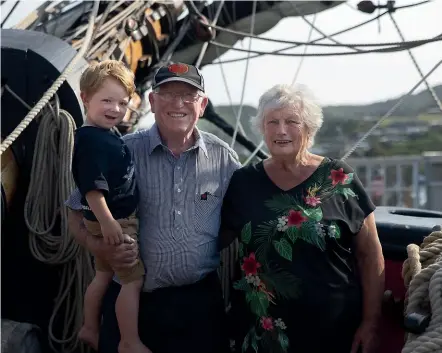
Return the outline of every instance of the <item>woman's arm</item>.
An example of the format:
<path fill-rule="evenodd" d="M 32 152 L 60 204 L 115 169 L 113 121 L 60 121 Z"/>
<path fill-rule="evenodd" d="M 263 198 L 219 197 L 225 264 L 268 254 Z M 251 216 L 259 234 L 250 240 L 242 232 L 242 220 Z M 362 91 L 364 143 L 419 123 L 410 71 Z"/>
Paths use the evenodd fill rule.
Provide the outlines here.
<path fill-rule="evenodd" d="M 384 259 L 380 242 L 378 236 L 375 220 L 373 211 L 364 221 L 362 228 L 355 238 L 357 264 L 361 275 L 363 291 L 363 322 L 367 324 L 369 323 L 374 325 L 380 316 L 381 312 L 382 301 L 384 290 L 385 274 Z"/>

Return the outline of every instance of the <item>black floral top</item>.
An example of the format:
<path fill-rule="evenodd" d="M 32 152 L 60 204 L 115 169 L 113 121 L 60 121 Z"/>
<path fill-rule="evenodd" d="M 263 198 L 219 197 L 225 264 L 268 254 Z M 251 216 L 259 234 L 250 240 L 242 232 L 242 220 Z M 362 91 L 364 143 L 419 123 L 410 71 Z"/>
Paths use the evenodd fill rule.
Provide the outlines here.
<path fill-rule="evenodd" d="M 234 173 L 224 200 L 222 216 L 222 228 L 235 231 L 239 239 L 239 262 L 232 292 L 232 334 L 237 352 L 344 353 L 349 353 L 354 333 L 361 320 L 362 306 L 362 291 L 353 250 L 353 239 L 359 232 L 365 219 L 375 208 L 365 192 L 359 179 L 350 167 L 342 161 L 325 158 L 319 167 L 307 180 L 290 190 L 284 191 L 277 187 L 266 174 L 262 163 L 241 168 Z"/>

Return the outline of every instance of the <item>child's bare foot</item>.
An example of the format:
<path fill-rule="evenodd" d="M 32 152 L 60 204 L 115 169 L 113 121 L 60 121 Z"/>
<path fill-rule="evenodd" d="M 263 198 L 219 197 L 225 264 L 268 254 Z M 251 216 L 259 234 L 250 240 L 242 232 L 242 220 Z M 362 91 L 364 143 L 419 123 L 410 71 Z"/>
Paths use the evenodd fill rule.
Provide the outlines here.
<path fill-rule="evenodd" d="M 140 340 L 135 340 L 137 341 L 120 341 L 120 343 L 118 349 L 119 353 L 152 353 L 152 351 L 145 346 Z"/>
<path fill-rule="evenodd" d="M 98 350 L 99 333 L 96 331 L 88 327 L 84 326 L 83 325 L 78 334 L 78 338 L 83 342 L 87 344 L 96 351 Z"/>

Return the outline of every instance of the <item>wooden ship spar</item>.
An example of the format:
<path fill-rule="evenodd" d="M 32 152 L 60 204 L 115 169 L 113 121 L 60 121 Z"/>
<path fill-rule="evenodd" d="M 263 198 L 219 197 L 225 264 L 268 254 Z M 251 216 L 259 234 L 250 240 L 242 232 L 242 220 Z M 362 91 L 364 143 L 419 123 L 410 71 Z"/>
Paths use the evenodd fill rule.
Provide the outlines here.
<path fill-rule="evenodd" d="M 1 29 L 1 139 L 2 305 L 2 353 L 81 352 L 86 350 L 75 338 L 82 321 L 82 296 L 93 271 L 89 255 L 74 242 L 68 231 L 67 212 L 63 204 L 74 187 L 70 171 L 74 128 L 83 124 L 83 110 L 78 90 L 79 75 L 89 62 L 111 58 L 124 61 L 136 75 L 137 94 L 130 108 L 130 113 L 118 127 L 119 133 L 124 134 L 134 131 L 147 111 L 145 93 L 149 91 L 153 74 L 160 65 L 176 61 L 191 63 L 200 67 L 211 64 L 237 42 L 252 33 L 252 37 L 272 29 L 283 17 L 311 15 L 342 5 L 343 1 L 225 1 L 204 2 L 182 1 L 128 1 L 94 2 L 46 1 L 12 28 Z M 442 352 L 442 293 L 442 235 L 440 228 L 442 213 L 434 211 L 380 207 L 376 212 L 377 223 L 386 261 L 386 291 L 378 353 Z M 266 154 L 244 134 L 221 117 L 210 103 L 203 118 L 219 127 L 257 158 L 267 158 Z M 333 36 L 366 24 L 397 10 L 393 0 L 376 6 L 371 1 L 361 1 L 358 6 L 359 10 L 369 13 L 379 11 L 378 15 L 357 26 L 307 42 L 291 42 L 291 47 L 311 45 L 326 39 L 339 46 Z M 380 45 L 376 48 L 355 48 L 360 51 L 385 53 L 409 49 L 442 38 L 438 36 L 427 40 Z M 264 54 L 258 52 L 250 53 L 250 47 L 246 59 Z"/>

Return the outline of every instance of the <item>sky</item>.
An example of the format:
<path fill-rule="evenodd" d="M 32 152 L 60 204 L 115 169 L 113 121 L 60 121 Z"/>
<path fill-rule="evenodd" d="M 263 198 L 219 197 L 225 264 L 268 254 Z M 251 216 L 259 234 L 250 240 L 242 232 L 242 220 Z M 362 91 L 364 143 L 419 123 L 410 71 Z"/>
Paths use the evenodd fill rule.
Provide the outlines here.
<path fill-rule="evenodd" d="M 397 53 L 328 57 L 306 57 L 300 69 L 297 82 L 305 84 L 313 91 L 322 105 L 352 104 L 363 104 L 397 97 L 409 91 L 419 80 L 420 76 L 406 51 Z M 266 55 L 255 59 L 250 59 L 243 100 L 244 104 L 256 106 L 260 95 L 272 86 L 279 83 L 291 84 L 301 58 Z M 442 0 L 434 0 L 429 3 L 409 9 L 398 11 L 394 16 L 406 39 L 411 40 L 431 38 L 442 32 L 440 21 L 442 10 Z M 347 3 L 317 14 L 315 25 L 328 34 L 341 30 L 374 17 L 376 13 L 371 15 L 362 13 L 356 10 L 357 1 L 352 0 Z M 378 33 L 378 22 L 373 22 L 363 27 L 333 38 L 344 43 L 368 43 L 400 41 L 399 35 L 387 14 L 380 19 L 381 31 Z M 273 28 L 260 36 L 296 41 L 307 41 L 310 27 L 300 18 L 290 17 L 283 19 Z M 223 82 L 220 64 L 204 66 L 202 70 L 205 80 L 208 94 L 215 105 L 225 105 L 230 104 Z M 234 104 L 239 104 L 241 100 L 246 60 L 222 65 L 228 81 L 228 88 Z M 442 57 L 442 42 L 433 42 L 411 50 L 425 75 Z M 32 0 L 26 0 L 21 3 L 5 25 L 6 29 L 25 16 L 37 6 L 39 2 Z M 252 39 L 252 49 L 263 51 L 273 51 L 288 45 Z M 442 66 L 427 79 L 431 85 L 442 84 Z M 225 60 L 247 56 L 247 53 L 230 50 L 219 58 Z M 308 53 L 340 50 L 335 48 L 308 47 Z M 9 0 L 2 7 L 2 19 L 14 2 Z M 414 3 L 421 0 L 398 0 L 395 4 L 399 6 Z M 236 43 L 235 47 L 248 48 L 249 38 Z M 290 51 L 302 53 L 303 47 Z M 311 39 L 319 37 L 318 33 L 314 31 Z M 307 19 L 312 22 L 314 15 L 309 15 Z M 422 84 L 418 90 L 425 88 Z"/>

